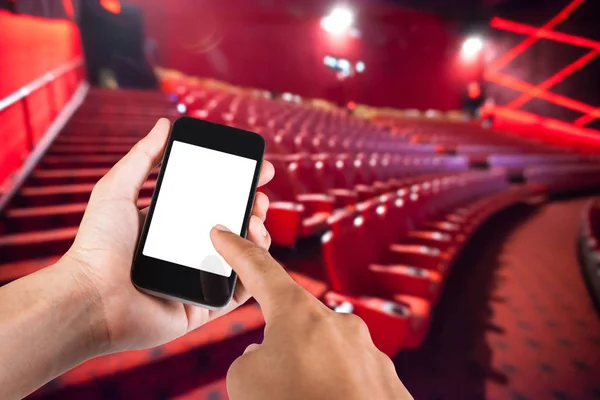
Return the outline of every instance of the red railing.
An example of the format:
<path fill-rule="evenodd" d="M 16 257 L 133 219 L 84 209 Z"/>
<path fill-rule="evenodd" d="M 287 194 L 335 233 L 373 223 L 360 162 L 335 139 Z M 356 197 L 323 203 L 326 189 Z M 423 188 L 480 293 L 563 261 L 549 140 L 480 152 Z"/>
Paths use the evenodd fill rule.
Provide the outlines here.
<path fill-rule="evenodd" d="M 22 109 L 24 131 L 26 146 L 26 158 L 23 163 L 8 173 L 4 181 L 0 181 L 0 213 L 26 179 L 47 149 L 60 129 L 82 101 L 88 85 L 80 85 L 86 76 L 83 71 L 84 63 L 81 57 L 46 73 L 42 76 L 11 94 L 0 101 L 0 122 L 3 112 L 13 106 L 20 105 Z M 32 112 L 28 100 L 29 96 L 43 88 L 47 89 L 48 105 L 50 112 L 50 122 L 41 139 L 36 142 L 32 121 Z M 70 100 L 64 104 L 59 104 L 52 89 L 52 85 L 69 74 L 74 74 L 76 78 L 73 87 L 68 87 L 66 91 L 72 95 Z"/>
<path fill-rule="evenodd" d="M 56 117 L 60 111 L 61 105 L 57 104 L 56 99 L 53 92 L 51 83 L 57 80 L 70 72 L 75 72 L 77 77 L 77 84 L 83 79 L 84 75 L 82 70 L 84 65 L 83 59 L 80 56 L 78 59 L 66 64 L 46 73 L 35 80 L 6 97 L 0 100 L 0 121 L 2 112 L 17 103 L 21 102 L 23 107 L 25 132 L 28 150 L 33 151 L 35 144 L 30 115 L 31 111 L 27 101 L 29 95 L 42 88 L 48 88 L 48 104 L 52 113 L 53 117 Z M 69 91 L 74 92 L 76 88 L 75 86 Z"/>
<path fill-rule="evenodd" d="M 0 10 L 0 210 L 23 182 L 56 135 L 59 126 L 63 125 L 81 100 L 85 90 L 85 75 L 83 55 L 78 28 L 73 22 L 64 20 L 52 20 L 8 13 Z"/>

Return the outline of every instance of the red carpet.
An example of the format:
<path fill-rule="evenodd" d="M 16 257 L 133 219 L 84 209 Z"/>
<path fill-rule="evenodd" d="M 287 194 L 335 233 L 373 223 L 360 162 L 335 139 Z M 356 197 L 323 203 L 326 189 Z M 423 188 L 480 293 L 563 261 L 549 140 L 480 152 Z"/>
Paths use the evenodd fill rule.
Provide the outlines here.
<path fill-rule="evenodd" d="M 533 210 L 522 206 L 506 211 L 489 222 L 468 247 L 440 300 L 429 338 L 421 350 L 402 354 L 395 360 L 399 374 L 416 399 L 495 399 L 528 400 L 536 399 L 571 400 L 600 399 L 600 322 L 585 288 L 576 256 L 576 236 L 585 199 L 552 203 Z"/>

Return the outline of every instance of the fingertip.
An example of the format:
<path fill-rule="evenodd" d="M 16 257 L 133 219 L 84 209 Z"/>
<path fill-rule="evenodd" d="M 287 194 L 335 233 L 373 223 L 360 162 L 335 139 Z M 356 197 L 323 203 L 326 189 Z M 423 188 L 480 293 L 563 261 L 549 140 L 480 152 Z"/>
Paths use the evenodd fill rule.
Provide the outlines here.
<path fill-rule="evenodd" d="M 169 119 L 165 117 L 160 117 L 162 118 L 159 118 L 156 124 L 157 125 L 170 125 L 170 121 Z"/>
<path fill-rule="evenodd" d="M 251 218 L 250 225 L 252 230 L 257 232 L 254 232 L 265 239 L 268 235 L 268 233 L 261 218 L 255 215 L 252 215 Z"/>
<path fill-rule="evenodd" d="M 224 226 L 220 224 L 216 224 L 212 229 L 212 231 L 221 232 L 231 232 L 231 230 Z"/>
<path fill-rule="evenodd" d="M 273 164 L 270 161 L 266 160 L 264 161 L 265 165 L 266 175 L 267 175 L 271 178 L 273 177 L 275 173 L 275 169 Z"/>
<path fill-rule="evenodd" d="M 259 195 L 260 199 L 259 199 L 261 207 L 265 208 L 266 209 L 268 208 L 270 204 L 270 200 L 268 196 L 265 193 L 259 192 Z"/>
<path fill-rule="evenodd" d="M 167 139 L 170 129 L 170 121 L 166 118 L 162 117 L 157 121 L 155 125 L 150 131 L 147 136 L 143 139 L 146 143 L 150 143 L 147 145 L 155 149 L 159 148 L 162 150 L 166 144 Z"/>
<path fill-rule="evenodd" d="M 170 120 L 164 117 L 160 117 L 151 131 L 151 133 L 153 132 L 160 133 L 163 135 L 167 135 L 170 129 L 171 124 Z"/>
<path fill-rule="evenodd" d="M 264 167 L 269 170 L 271 170 L 274 174 L 274 167 L 272 163 L 268 160 L 264 160 L 263 163 Z"/>
<path fill-rule="evenodd" d="M 260 349 L 260 345 L 255 343 L 253 343 L 246 347 L 246 348 L 243 353 L 243 354 L 247 354 L 249 353 L 257 350 Z"/>
<path fill-rule="evenodd" d="M 263 222 L 266 218 L 268 210 L 270 203 L 270 201 L 267 195 L 261 192 L 257 192 L 256 196 L 253 210 L 253 214 L 259 217 Z"/>
<path fill-rule="evenodd" d="M 218 239 L 221 233 L 230 231 L 225 226 L 218 224 L 211 229 L 210 234 L 211 241 L 215 242 L 215 239 L 219 240 Z"/>
<path fill-rule="evenodd" d="M 272 163 L 267 160 L 263 160 L 263 163 L 261 169 L 259 186 L 265 185 L 267 183 L 272 180 L 275 174 L 275 169 Z"/>
<path fill-rule="evenodd" d="M 255 215 L 253 215 L 250 220 L 249 227 L 248 240 L 262 248 L 266 250 L 269 250 L 271 243 L 271 239 L 262 219 Z"/>

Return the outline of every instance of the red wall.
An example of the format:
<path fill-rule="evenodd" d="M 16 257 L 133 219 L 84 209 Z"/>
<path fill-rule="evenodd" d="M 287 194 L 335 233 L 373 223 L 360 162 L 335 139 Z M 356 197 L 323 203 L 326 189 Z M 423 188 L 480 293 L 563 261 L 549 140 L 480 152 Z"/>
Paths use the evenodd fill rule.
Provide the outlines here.
<path fill-rule="evenodd" d="M 82 52 L 77 27 L 73 23 L 62 20 L 46 20 L 36 17 L 20 16 L 0 11 L 0 99 L 3 99 L 48 72 L 81 56 Z M 19 102 L 0 112 L 0 189 L 7 184 L 6 178 L 20 167 L 26 158 L 53 120 L 57 111 L 66 103 L 76 88 L 79 78 L 74 71 L 51 83 L 51 89 L 47 86 L 30 94 L 27 98 L 31 118 L 32 136 L 28 141 L 26 133 L 24 102 Z M 53 97 L 54 108 L 50 105 Z"/>
<path fill-rule="evenodd" d="M 147 35 L 157 41 L 162 65 L 190 74 L 217 78 L 236 84 L 297 93 L 309 97 L 321 97 L 340 102 L 352 100 L 379 106 L 449 109 L 459 108 L 463 83 L 455 72 L 454 57 L 458 50 L 456 37 L 452 26 L 445 24 L 439 16 L 402 9 L 384 2 L 364 1 L 351 5 L 357 17 L 355 24 L 361 32 L 361 38 L 347 37 L 335 40 L 320 28 L 320 20 L 335 3 L 327 1 L 306 0 L 294 2 L 283 0 L 205 0 L 182 0 L 166 2 L 158 0 L 130 0 L 142 7 L 146 18 Z M 327 54 L 347 58 L 354 62 L 361 60 L 366 64 L 366 71 L 339 83 L 334 73 L 323 65 L 323 57 Z"/>

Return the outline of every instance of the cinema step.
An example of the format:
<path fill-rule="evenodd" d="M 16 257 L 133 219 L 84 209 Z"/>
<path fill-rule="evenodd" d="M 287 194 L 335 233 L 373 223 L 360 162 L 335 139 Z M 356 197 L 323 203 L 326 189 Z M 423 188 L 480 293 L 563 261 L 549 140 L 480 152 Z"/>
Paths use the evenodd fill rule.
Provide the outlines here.
<path fill-rule="evenodd" d="M 158 119 L 166 113 L 159 113 L 155 115 L 147 116 L 142 114 L 134 115 L 130 114 L 125 118 L 120 115 L 94 115 L 86 116 L 78 114 L 76 118 L 69 122 L 67 126 L 70 130 L 74 127 L 85 129 L 87 128 L 102 127 L 115 128 L 117 129 L 125 127 L 143 128 L 148 125 L 154 125 Z"/>
<path fill-rule="evenodd" d="M 229 399 L 227 391 L 226 383 L 226 379 L 224 378 L 206 385 L 204 385 L 182 395 L 175 396 L 170 400 L 227 400 Z"/>
<path fill-rule="evenodd" d="M 29 259 L 18 262 L 0 264 L 0 286 L 4 285 L 22 277 L 30 274 L 48 266 L 50 266 L 57 262 L 60 258 L 60 256 L 52 256 L 44 258 Z"/>
<path fill-rule="evenodd" d="M 40 166 L 45 169 L 49 169 L 56 168 L 60 169 L 71 168 L 90 168 L 111 167 L 122 158 L 122 155 L 46 155 L 42 160 Z"/>
<path fill-rule="evenodd" d="M 114 136 L 117 136 L 125 134 L 137 135 L 141 135 L 148 132 L 156 123 L 158 119 L 151 119 L 153 120 L 142 123 L 132 124 L 124 124 L 118 125 L 117 123 L 103 124 L 88 124 L 80 122 L 71 126 L 65 128 L 64 133 L 69 136 L 88 136 L 91 134 L 102 134 Z"/>
<path fill-rule="evenodd" d="M 54 144 L 66 144 L 70 145 L 75 144 L 125 144 L 132 146 L 140 139 L 134 137 L 120 136 L 110 136 L 104 135 L 100 136 L 78 136 L 74 135 L 70 136 L 66 136 L 60 135 L 54 142 Z"/>
<path fill-rule="evenodd" d="M 87 119 L 93 121 L 99 117 L 102 118 L 97 121 L 101 123 L 111 122 L 120 123 L 125 119 L 129 122 L 145 122 L 154 120 L 155 121 L 162 117 L 171 118 L 175 117 L 180 114 L 176 111 L 166 110 L 161 107 L 157 108 L 151 108 L 130 110 L 117 108 L 104 109 L 99 112 L 95 112 L 94 110 L 83 110 L 78 113 L 78 118 L 77 122 Z"/>
<path fill-rule="evenodd" d="M 146 350 L 128 352 L 100 357 L 89 361 L 77 367 L 51 382 L 33 394 L 31 398 L 42 398 L 46 400 L 96 399 L 99 392 L 103 394 L 104 398 L 117 399 L 170 399 L 189 394 L 202 393 L 201 388 L 217 390 L 231 363 L 240 356 L 248 345 L 262 342 L 264 322 L 260 308 L 256 303 L 249 303 L 170 343 Z M 326 288 L 325 284 L 295 273 L 289 273 L 293 278 L 317 298 L 323 298 Z"/>
<path fill-rule="evenodd" d="M 27 183 L 32 186 L 53 185 L 79 183 L 95 183 L 111 169 L 108 167 L 101 168 L 87 168 L 77 169 L 73 168 L 61 169 L 35 169 Z M 159 169 L 155 168 L 151 173 L 149 177 L 156 180 Z"/>
<path fill-rule="evenodd" d="M 47 155 L 74 154 L 84 155 L 87 154 L 110 154 L 123 155 L 129 151 L 132 146 L 127 144 L 114 144 L 109 143 L 105 144 L 72 144 L 68 145 L 64 144 L 54 144 L 48 151 Z"/>
<path fill-rule="evenodd" d="M 33 254 L 36 257 L 45 257 L 61 255 L 69 248 L 72 243 L 78 228 L 76 227 L 62 227 L 54 229 L 10 234 L 0 236 L 0 258 L 3 263 L 7 263 L 17 261 L 22 261 L 32 257 Z"/>
<path fill-rule="evenodd" d="M 124 126 L 118 127 L 110 126 L 84 127 L 78 127 L 66 128 L 60 136 L 69 137 L 93 137 L 103 135 L 114 137 L 133 137 L 140 138 L 146 135 L 154 125 L 154 123 L 142 127 L 138 126 L 129 126 L 131 127 Z"/>
<path fill-rule="evenodd" d="M 70 227 L 79 225 L 88 202 L 81 202 L 79 203 L 46 206 L 15 208 L 12 208 L 6 211 L 4 221 L 5 231 L 10 233 L 25 232 L 36 230 L 52 229 L 57 226 Z M 150 203 L 151 197 L 143 197 L 138 199 L 138 205 L 139 209 L 147 207 Z"/>
<path fill-rule="evenodd" d="M 88 202 L 94 183 L 83 183 L 81 184 L 53 185 L 51 186 L 28 186 L 22 189 L 12 203 L 15 206 L 40 206 L 65 204 L 79 202 Z M 155 186 L 156 180 L 148 180 L 142 186 L 140 192 L 140 196 L 151 196 Z"/>
<path fill-rule="evenodd" d="M 101 104 L 84 104 L 77 113 L 78 118 L 95 117 L 97 116 L 112 115 L 123 117 L 138 116 L 145 117 L 157 115 L 174 114 L 177 112 L 174 108 L 174 103 L 155 104 L 151 103 L 140 104 L 132 107 L 125 104 L 115 104 L 111 105 L 104 102 Z"/>
<path fill-rule="evenodd" d="M 139 135 L 148 132 L 156 123 L 158 119 L 153 118 L 147 121 L 136 123 L 127 123 L 123 121 L 116 123 L 108 123 L 77 121 L 66 127 L 64 133 L 67 135 L 76 135 L 81 136 L 101 134 L 114 135 Z"/>

